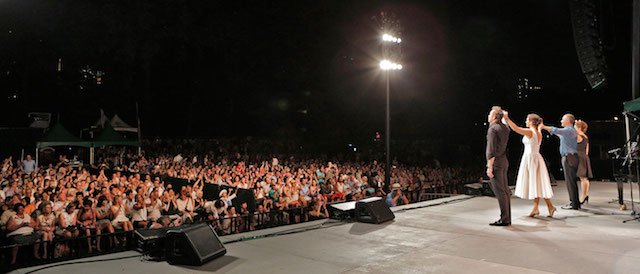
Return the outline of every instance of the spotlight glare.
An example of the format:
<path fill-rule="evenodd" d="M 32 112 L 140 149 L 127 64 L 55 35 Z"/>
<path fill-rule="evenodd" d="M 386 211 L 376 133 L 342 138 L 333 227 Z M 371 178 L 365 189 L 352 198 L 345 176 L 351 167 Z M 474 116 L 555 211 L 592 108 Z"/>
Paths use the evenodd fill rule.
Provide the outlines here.
<path fill-rule="evenodd" d="M 400 70 L 402 69 L 402 65 L 386 60 L 382 60 L 380 63 L 380 68 L 383 70 Z"/>
<path fill-rule="evenodd" d="M 402 40 L 399 38 L 392 36 L 388 34 L 383 34 L 382 39 L 384 41 L 397 43 L 401 43 Z"/>

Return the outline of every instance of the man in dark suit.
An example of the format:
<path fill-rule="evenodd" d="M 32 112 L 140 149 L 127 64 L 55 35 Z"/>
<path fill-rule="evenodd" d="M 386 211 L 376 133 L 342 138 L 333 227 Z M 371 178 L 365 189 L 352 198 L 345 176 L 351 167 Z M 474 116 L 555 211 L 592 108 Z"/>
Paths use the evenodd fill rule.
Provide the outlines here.
<path fill-rule="evenodd" d="M 498 201 L 501 212 L 500 219 L 489 225 L 496 226 L 507 226 L 511 225 L 510 199 L 511 193 L 508 185 L 507 172 L 509 164 L 506 154 L 506 149 L 509 137 L 510 130 L 505 124 L 501 122 L 504 114 L 503 110 L 499 106 L 494 106 L 490 112 L 488 118 L 489 125 L 487 135 L 486 160 L 487 158 L 487 175 L 490 179 L 490 185 Z"/>

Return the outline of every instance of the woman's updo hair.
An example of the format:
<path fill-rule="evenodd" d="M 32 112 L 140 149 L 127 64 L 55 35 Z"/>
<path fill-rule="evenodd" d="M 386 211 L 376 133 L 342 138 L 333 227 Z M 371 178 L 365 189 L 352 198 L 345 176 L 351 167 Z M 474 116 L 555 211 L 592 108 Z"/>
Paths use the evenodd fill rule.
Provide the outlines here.
<path fill-rule="evenodd" d="M 586 133 L 588 127 L 587 123 L 582 120 L 576 120 L 575 123 L 575 127 L 580 129 L 583 133 Z"/>
<path fill-rule="evenodd" d="M 45 207 L 49 205 L 53 206 L 51 202 L 46 200 L 44 202 L 43 200 L 39 206 L 39 209 L 43 212 Z"/>
<path fill-rule="evenodd" d="M 532 125 L 537 128 L 543 121 L 543 120 L 539 115 L 532 113 L 530 114 L 528 114 L 527 118 Z"/>
<path fill-rule="evenodd" d="M 103 204 L 107 201 L 107 197 L 103 196 L 101 196 L 98 198 L 97 207 L 102 207 Z"/>

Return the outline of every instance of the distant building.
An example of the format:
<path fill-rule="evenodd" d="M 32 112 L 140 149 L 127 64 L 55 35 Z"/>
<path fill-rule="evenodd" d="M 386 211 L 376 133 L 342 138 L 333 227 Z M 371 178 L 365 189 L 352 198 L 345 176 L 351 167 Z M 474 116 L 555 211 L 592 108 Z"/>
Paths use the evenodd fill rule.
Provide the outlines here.
<path fill-rule="evenodd" d="M 527 100 L 532 97 L 537 96 L 542 90 L 542 86 L 533 83 L 527 78 L 519 78 L 517 82 L 517 99 L 522 101 L 523 100 Z"/>

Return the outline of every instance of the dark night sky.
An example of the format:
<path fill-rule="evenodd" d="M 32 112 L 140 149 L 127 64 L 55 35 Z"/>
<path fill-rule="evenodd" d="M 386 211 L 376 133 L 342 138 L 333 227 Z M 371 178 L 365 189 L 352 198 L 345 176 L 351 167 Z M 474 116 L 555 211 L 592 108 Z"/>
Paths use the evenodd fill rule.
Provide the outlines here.
<path fill-rule="evenodd" d="M 26 113 L 32 111 L 53 112 L 73 132 L 97 120 L 101 107 L 110 115 L 117 113 L 131 124 L 135 124 L 135 101 L 139 102 L 144 136 L 294 136 L 311 140 L 367 139 L 384 127 L 384 85 L 377 67 L 380 55 L 379 26 L 372 18 L 382 11 L 395 14 L 402 24 L 403 71 L 392 76 L 392 109 L 393 133 L 396 138 L 424 138 L 431 135 L 459 134 L 482 122 L 491 104 L 503 104 L 517 119 L 534 110 L 554 123 L 564 111 L 569 111 L 586 120 L 610 119 L 622 110 L 622 101 L 630 98 L 629 1 L 603 1 L 603 35 L 611 73 L 609 85 L 602 89 L 592 90 L 581 72 L 573 41 L 568 1 L 156 1 L 88 1 L 0 0 L 0 58 L 1 126 L 26 126 Z M 105 72 L 103 84 L 78 90 L 79 68 L 87 65 Z M 517 78 L 525 77 L 543 88 L 541 95 L 525 101 L 515 100 Z M 63 59 L 63 73 L 56 73 L 57 58 Z M 17 100 L 7 98 L 15 93 L 19 96 Z"/>

